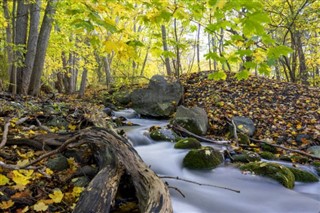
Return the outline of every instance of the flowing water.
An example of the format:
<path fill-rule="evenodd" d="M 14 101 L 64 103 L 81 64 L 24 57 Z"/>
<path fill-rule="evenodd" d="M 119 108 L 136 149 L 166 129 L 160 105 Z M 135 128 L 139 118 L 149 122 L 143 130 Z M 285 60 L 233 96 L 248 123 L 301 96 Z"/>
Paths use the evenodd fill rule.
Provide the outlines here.
<path fill-rule="evenodd" d="M 238 193 L 224 189 L 206 186 L 201 186 L 179 180 L 171 179 L 164 179 L 172 187 L 179 189 L 181 193 L 172 188 L 170 190 L 174 212 L 177 213 L 188 213 L 205 212 L 212 213 L 216 212 L 221 213 L 252 213 L 282 213 L 286 212 L 290 213 L 294 212 L 301 213 L 320 213 L 320 182 L 316 183 L 297 183 L 293 190 L 287 189 L 278 183 L 270 179 L 258 176 L 248 175 L 243 174 L 237 169 L 229 165 L 222 165 L 214 170 L 204 171 L 190 170 L 182 167 L 182 161 L 188 150 L 179 150 L 173 148 L 174 144 L 169 142 L 155 142 L 148 137 L 148 128 L 154 125 L 165 126 L 167 121 L 134 118 L 132 110 L 120 111 L 116 116 L 121 116 L 128 117 L 128 121 L 140 126 L 124 127 L 127 136 L 146 164 L 150 165 L 151 169 L 161 176 L 170 176 L 182 178 L 206 184 L 210 184 L 233 189 L 241 191 Z M 211 145 L 209 144 L 203 143 L 203 145 Z M 180 194 L 182 193 L 185 197 Z"/>

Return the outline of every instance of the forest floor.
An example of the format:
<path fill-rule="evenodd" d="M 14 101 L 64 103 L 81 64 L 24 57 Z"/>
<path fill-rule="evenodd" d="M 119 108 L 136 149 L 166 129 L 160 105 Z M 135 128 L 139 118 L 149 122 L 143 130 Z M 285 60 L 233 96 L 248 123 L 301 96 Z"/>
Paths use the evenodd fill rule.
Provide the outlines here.
<path fill-rule="evenodd" d="M 93 125 L 103 120 L 107 123 L 111 123 L 111 119 L 103 111 L 101 91 L 88 91 L 84 99 L 77 99 L 76 96 L 46 95 L 41 98 L 12 96 L 6 93 L 0 93 L 0 208 L 5 212 L 37 212 L 41 211 L 60 212 L 71 212 L 77 201 L 81 192 L 85 188 L 78 183 L 79 175 L 79 169 L 87 165 L 94 167 L 92 160 L 85 162 L 77 161 L 76 155 L 67 159 L 68 168 L 60 171 L 54 171 L 48 168 L 48 159 L 55 157 L 45 158 L 36 164 L 33 170 L 25 170 L 16 168 L 24 166 L 48 152 L 48 150 L 58 147 L 57 141 L 48 140 L 52 134 L 59 133 L 66 134 L 70 132 L 74 132 Z M 210 126 L 207 137 L 219 137 L 223 138 L 230 137 L 228 127 L 233 116 L 246 116 L 252 118 L 256 126 L 256 132 L 253 137 L 257 140 L 266 141 L 271 144 L 281 145 L 289 149 L 278 149 L 278 155 L 285 155 L 292 156 L 291 150 L 297 150 L 305 152 L 308 147 L 314 145 L 320 145 L 320 89 L 303 86 L 297 84 L 278 82 L 264 78 L 251 77 L 244 81 L 237 81 L 230 73 L 225 81 L 212 81 L 207 78 L 208 72 L 202 72 L 182 76 L 181 80 L 185 88 L 184 105 L 204 107 L 208 114 Z M 255 151 L 259 152 L 260 147 L 253 143 L 248 145 Z M 307 158 L 302 163 L 310 163 L 313 159 Z M 82 150 L 83 156 L 91 155 Z M 128 205 L 128 209 L 136 207 Z M 239 149 L 248 149 L 245 146 Z"/>

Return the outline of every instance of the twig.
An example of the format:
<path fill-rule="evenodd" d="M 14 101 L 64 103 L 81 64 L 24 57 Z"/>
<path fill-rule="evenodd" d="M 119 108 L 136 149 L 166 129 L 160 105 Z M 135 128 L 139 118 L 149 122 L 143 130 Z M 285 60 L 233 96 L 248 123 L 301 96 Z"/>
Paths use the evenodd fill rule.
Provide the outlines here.
<path fill-rule="evenodd" d="M 16 125 L 19 125 L 23 123 L 29 119 L 29 117 L 24 117 L 20 119 L 16 122 Z"/>
<path fill-rule="evenodd" d="M 173 130 L 175 130 L 186 134 L 200 140 L 204 142 L 217 144 L 221 145 L 228 144 L 231 142 L 229 141 L 221 141 L 213 140 L 203 137 L 202 137 L 191 132 L 187 130 L 179 125 L 176 124 L 172 126 Z"/>
<path fill-rule="evenodd" d="M 5 146 L 6 142 L 7 142 L 7 138 L 10 124 L 10 120 L 12 119 L 8 118 L 10 119 L 6 119 L 6 124 L 5 122 L 4 129 L 2 139 L 0 146 L 0 149 Z"/>
<path fill-rule="evenodd" d="M 56 149 L 42 155 L 33 161 L 26 165 L 20 168 L 25 168 L 29 167 L 29 166 L 39 162 L 44 159 L 47 158 L 52 155 L 56 154 L 60 152 L 66 148 L 67 148 L 68 145 L 73 142 L 78 140 L 81 135 L 82 134 L 79 134 L 71 138 L 64 142 L 61 146 Z"/>
<path fill-rule="evenodd" d="M 14 170 L 18 170 L 22 168 L 23 168 L 23 167 L 16 165 L 11 164 L 7 164 L 1 161 L 0 162 L 0 167 L 2 167 L 8 169 Z M 39 169 L 39 167 L 31 166 L 27 166 L 29 167 L 24 169 L 30 169 L 34 170 Z"/>
<path fill-rule="evenodd" d="M 41 123 L 36 117 L 36 121 L 40 128 L 48 132 L 52 133 L 52 131 L 47 127 L 41 124 Z"/>
<path fill-rule="evenodd" d="M 176 187 L 170 186 L 167 187 L 175 190 L 184 198 L 185 198 L 185 196 L 181 191 L 181 190 Z"/>
<path fill-rule="evenodd" d="M 227 190 L 232 191 L 238 193 L 240 193 L 240 190 L 230 189 L 232 188 L 225 187 L 209 184 L 200 183 L 195 181 L 190 180 L 178 177 L 177 175 L 177 177 L 171 176 L 158 176 L 161 178 L 170 179 L 174 179 L 179 180 L 190 183 L 202 186 L 206 186 L 218 188 Z"/>

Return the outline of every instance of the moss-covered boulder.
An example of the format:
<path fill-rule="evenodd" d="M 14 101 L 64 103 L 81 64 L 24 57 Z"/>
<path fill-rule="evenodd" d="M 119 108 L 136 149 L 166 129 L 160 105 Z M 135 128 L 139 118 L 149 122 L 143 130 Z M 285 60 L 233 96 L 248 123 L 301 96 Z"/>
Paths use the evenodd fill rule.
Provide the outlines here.
<path fill-rule="evenodd" d="M 156 128 L 152 128 L 150 131 L 150 138 L 156 141 L 172 141 L 170 142 L 177 141 L 179 139 L 178 135 L 171 130 L 163 128 L 158 129 Z"/>
<path fill-rule="evenodd" d="M 241 144 L 248 145 L 250 144 L 250 139 L 248 135 L 241 133 L 238 134 L 239 139 L 239 143 Z"/>
<path fill-rule="evenodd" d="M 295 177 L 295 181 L 304 182 L 318 182 L 319 180 L 317 176 L 311 173 L 300 169 L 289 167 L 288 167 L 292 173 L 293 173 Z"/>
<path fill-rule="evenodd" d="M 293 173 L 286 167 L 282 165 L 276 163 L 258 162 L 253 162 L 240 166 L 240 169 L 244 171 L 249 171 L 258 175 L 265 176 L 273 179 L 277 181 L 287 188 L 291 189 L 294 187 L 295 177 Z"/>
<path fill-rule="evenodd" d="M 276 159 L 276 156 L 272 153 L 268 151 L 264 151 L 260 153 L 261 158 L 265 159 L 270 160 Z"/>
<path fill-rule="evenodd" d="M 261 159 L 261 158 L 258 153 L 253 152 L 249 151 L 244 150 L 246 151 L 243 151 L 243 153 L 234 155 L 233 157 L 232 155 L 233 161 L 234 162 L 240 162 L 244 163 L 260 161 Z"/>
<path fill-rule="evenodd" d="M 277 148 L 273 146 L 269 145 L 265 143 L 263 143 L 261 144 L 261 148 L 264 152 L 265 151 L 273 153 L 277 153 Z"/>
<path fill-rule="evenodd" d="M 211 147 L 201 147 L 203 148 L 190 150 L 183 160 L 183 166 L 192 169 L 212 169 L 216 167 L 223 162 L 223 157 L 221 153 Z"/>
<path fill-rule="evenodd" d="M 201 144 L 198 140 L 194 138 L 185 138 L 180 140 L 175 144 L 174 148 L 181 149 L 197 149 L 201 147 Z"/>

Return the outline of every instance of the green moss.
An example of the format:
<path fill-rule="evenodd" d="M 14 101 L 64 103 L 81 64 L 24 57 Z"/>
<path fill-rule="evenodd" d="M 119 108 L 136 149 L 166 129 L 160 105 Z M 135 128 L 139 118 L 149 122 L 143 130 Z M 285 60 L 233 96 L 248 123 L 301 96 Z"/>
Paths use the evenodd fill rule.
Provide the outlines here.
<path fill-rule="evenodd" d="M 265 151 L 261 153 L 260 152 L 260 156 L 264 159 L 271 160 L 276 158 L 274 154 L 270 152 L 266 151 Z"/>
<path fill-rule="evenodd" d="M 167 141 L 171 139 L 168 139 L 164 134 L 163 135 L 159 129 L 155 129 L 157 130 L 154 130 L 150 132 L 150 136 L 153 140 L 158 141 Z"/>
<path fill-rule="evenodd" d="M 291 158 L 291 161 L 294 162 L 302 164 L 308 163 L 307 162 L 310 160 L 306 157 L 305 157 L 297 155 L 293 155 Z"/>
<path fill-rule="evenodd" d="M 261 144 L 261 148 L 263 151 L 267 151 L 272 153 L 276 153 L 277 152 L 277 148 L 267 144 L 263 143 Z"/>
<path fill-rule="evenodd" d="M 218 151 L 213 149 L 212 147 L 204 147 L 200 149 L 198 149 L 190 150 L 183 160 L 183 165 L 188 168 L 195 169 L 212 169 L 216 167 L 223 162 L 223 158 L 222 154 Z"/>
<path fill-rule="evenodd" d="M 174 148 L 181 149 L 196 149 L 201 147 L 201 145 L 199 141 L 197 139 L 193 138 L 185 138 L 180 140 L 175 144 Z"/>
<path fill-rule="evenodd" d="M 261 158 L 257 153 L 249 151 L 243 151 L 243 153 L 241 154 L 239 154 L 232 156 L 234 162 L 240 162 L 245 163 L 259 161 L 261 160 Z"/>
<path fill-rule="evenodd" d="M 304 182 L 317 182 L 319 181 L 317 177 L 313 174 L 309 172 L 299 169 L 290 167 L 288 167 L 290 171 L 294 174 L 295 178 L 295 181 Z"/>
<path fill-rule="evenodd" d="M 279 157 L 279 161 L 280 160 L 288 162 L 292 162 L 291 158 L 289 158 L 291 157 L 287 155 L 283 155 Z"/>
<path fill-rule="evenodd" d="M 293 173 L 286 167 L 279 164 L 274 163 L 260 162 L 253 162 L 240 166 L 241 171 L 242 170 L 254 172 L 255 174 L 268 177 L 273 179 L 277 181 L 287 188 L 291 189 L 294 187 L 295 177 Z"/>

